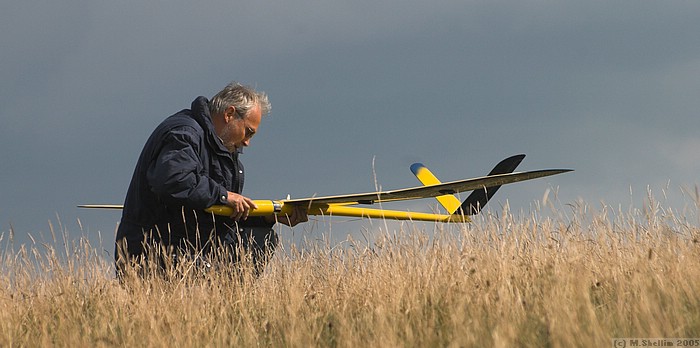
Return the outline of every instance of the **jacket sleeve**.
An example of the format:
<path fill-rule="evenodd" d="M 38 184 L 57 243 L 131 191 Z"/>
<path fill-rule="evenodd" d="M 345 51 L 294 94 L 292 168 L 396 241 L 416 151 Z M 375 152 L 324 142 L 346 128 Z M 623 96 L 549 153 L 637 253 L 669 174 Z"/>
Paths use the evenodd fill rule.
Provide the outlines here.
<path fill-rule="evenodd" d="M 215 204 L 221 204 L 221 197 L 227 195 L 227 191 L 224 186 L 216 182 L 208 176 L 203 175 L 204 169 L 197 150 L 200 142 L 192 130 L 185 128 L 177 128 L 170 131 L 164 138 L 162 147 L 149 165 L 147 172 L 147 180 L 152 191 L 167 204 L 174 204 L 186 206 L 195 209 L 204 209 Z"/>

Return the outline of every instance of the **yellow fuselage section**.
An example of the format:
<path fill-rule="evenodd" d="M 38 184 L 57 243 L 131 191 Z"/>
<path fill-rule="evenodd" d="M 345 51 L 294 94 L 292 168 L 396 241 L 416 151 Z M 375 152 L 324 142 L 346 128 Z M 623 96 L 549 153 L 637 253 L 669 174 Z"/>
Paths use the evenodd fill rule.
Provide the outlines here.
<path fill-rule="evenodd" d="M 369 208 L 343 205 L 341 204 L 316 204 L 312 202 L 308 207 L 308 215 L 339 216 L 401 220 L 444 222 L 471 222 L 468 216 L 439 214 L 415 212 L 391 210 Z M 286 204 L 282 201 L 264 200 L 254 200 L 257 208 L 250 211 L 250 216 L 262 216 L 291 214 L 293 209 L 292 205 Z M 221 205 L 216 205 L 207 209 L 207 211 L 217 215 L 229 216 L 233 214 L 232 207 Z"/>

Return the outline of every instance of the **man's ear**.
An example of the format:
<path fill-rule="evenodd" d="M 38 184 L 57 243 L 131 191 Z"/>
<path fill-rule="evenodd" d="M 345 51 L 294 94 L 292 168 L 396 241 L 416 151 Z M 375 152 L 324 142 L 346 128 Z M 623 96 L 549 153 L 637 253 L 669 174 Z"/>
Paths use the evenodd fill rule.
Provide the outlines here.
<path fill-rule="evenodd" d="M 231 105 L 227 107 L 224 112 L 224 119 L 226 123 L 227 123 L 233 120 L 237 117 L 236 110 L 236 108 L 232 105 Z"/>

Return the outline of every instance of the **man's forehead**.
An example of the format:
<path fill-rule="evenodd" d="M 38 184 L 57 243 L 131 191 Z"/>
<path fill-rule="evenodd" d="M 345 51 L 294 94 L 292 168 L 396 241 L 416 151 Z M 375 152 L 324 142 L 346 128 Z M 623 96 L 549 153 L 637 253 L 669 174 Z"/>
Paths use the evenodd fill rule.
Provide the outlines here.
<path fill-rule="evenodd" d="M 254 123 L 256 128 L 260 124 L 262 116 L 261 112 L 261 108 L 259 104 L 260 103 L 256 103 L 253 108 L 249 110 L 247 117 L 251 122 L 252 123 Z"/>

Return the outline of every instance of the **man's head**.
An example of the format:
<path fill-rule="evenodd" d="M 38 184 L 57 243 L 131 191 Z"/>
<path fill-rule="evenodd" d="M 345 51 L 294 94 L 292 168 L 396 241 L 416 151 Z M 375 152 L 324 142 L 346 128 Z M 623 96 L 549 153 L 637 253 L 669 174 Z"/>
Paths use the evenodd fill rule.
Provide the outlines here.
<path fill-rule="evenodd" d="M 262 92 L 258 92 L 251 88 L 238 83 L 232 82 L 212 98 L 209 104 L 209 109 L 216 132 L 230 152 L 234 152 L 241 147 L 248 146 L 253 135 L 257 132 L 262 116 L 270 111 L 271 107 L 266 94 Z"/>

